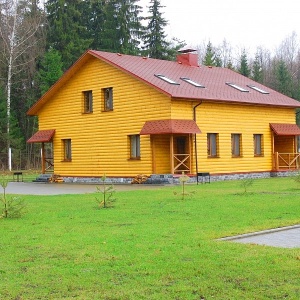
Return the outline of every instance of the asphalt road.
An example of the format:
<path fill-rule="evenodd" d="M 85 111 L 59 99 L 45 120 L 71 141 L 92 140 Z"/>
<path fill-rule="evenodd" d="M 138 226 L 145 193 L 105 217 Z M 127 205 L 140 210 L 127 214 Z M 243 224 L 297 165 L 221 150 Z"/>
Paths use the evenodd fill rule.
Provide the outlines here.
<path fill-rule="evenodd" d="M 79 194 L 92 193 L 96 191 L 96 186 L 101 186 L 98 184 L 87 184 L 65 183 L 47 183 L 25 182 L 9 182 L 5 192 L 9 194 L 38 195 L 48 195 L 71 194 Z M 144 190 L 151 190 L 165 187 L 163 185 L 133 184 L 120 184 L 118 185 L 113 185 L 116 191 Z M 0 187 L 0 191 L 2 192 L 2 187 Z"/>

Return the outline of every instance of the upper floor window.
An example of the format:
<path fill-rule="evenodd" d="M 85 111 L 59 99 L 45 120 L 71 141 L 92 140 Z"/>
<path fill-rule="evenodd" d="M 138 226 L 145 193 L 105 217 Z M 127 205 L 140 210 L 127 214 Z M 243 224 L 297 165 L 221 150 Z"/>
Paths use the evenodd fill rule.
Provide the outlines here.
<path fill-rule="evenodd" d="M 231 134 L 231 152 L 233 157 L 240 157 L 241 155 L 241 134 Z"/>
<path fill-rule="evenodd" d="M 129 136 L 130 142 L 130 158 L 133 159 L 139 159 L 140 157 L 140 135 L 131 135 Z"/>
<path fill-rule="evenodd" d="M 71 139 L 64 139 L 62 140 L 63 152 L 63 160 L 66 161 L 70 161 L 72 160 L 71 145 Z"/>
<path fill-rule="evenodd" d="M 253 135 L 254 149 L 254 156 L 262 156 L 263 154 L 263 135 L 261 134 L 255 134 Z"/>
<path fill-rule="evenodd" d="M 208 157 L 218 157 L 218 134 L 216 133 L 208 133 L 207 136 L 207 153 Z"/>
<path fill-rule="evenodd" d="M 83 112 L 85 113 L 89 113 L 93 112 L 93 97 L 91 89 L 90 91 L 84 91 L 83 94 Z"/>
<path fill-rule="evenodd" d="M 107 88 L 103 89 L 104 99 L 104 111 L 109 111 L 113 110 L 113 88 L 109 87 L 111 88 Z"/>

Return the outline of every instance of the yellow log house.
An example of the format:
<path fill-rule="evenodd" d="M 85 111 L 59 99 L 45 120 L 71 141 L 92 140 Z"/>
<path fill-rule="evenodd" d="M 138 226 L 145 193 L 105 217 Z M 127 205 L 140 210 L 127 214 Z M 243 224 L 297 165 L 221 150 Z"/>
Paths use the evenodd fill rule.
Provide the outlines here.
<path fill-rule="evenodd" d="M 300 130 L 295 123 L 295 109 L 300 107 L 300 102 L 296 101 L 233 71 L 225 68 L 198 66 L 198 55 L 188 50 L 180 52 L 176 61 L 165 61 L 143 57 L 89 50 L 29 109 L 28 115 L 38 116 L 40 130 L 27 141 L 41 144 L 42 152 L 42 173 L 46 172 L 50 161 L 46 154 L 45 147 L 51 145 L 51 166 L 54 166 L 54 173 L 64 177 L 100 177 L 104 174 L 109 177 L 128 178 L 141 174 L 182 174 L 195 175 L 200 172 L 208 172 L 212 175 L 223 174 L 260 173 L 299 169 L 300 164 L 298 138 Z"/>

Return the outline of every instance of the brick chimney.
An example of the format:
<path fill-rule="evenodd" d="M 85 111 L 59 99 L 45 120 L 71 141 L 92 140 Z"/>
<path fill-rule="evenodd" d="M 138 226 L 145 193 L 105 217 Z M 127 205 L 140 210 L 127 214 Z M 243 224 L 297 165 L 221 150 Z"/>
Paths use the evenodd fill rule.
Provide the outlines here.
<path fill-rule="evenodd" d="M 183 48 L 177 51 L 180 53 L 177 56 L 177 61 L 180 65 L 181 64 L 189 66 L 199 67 L 198 62 L 198 55 L 197 53 L 196 50 L 195 50 L 190 47 L 186 47 L 188 48 Z M 195 52 L 196 52 L 196 53 L 192 53 Z"/>

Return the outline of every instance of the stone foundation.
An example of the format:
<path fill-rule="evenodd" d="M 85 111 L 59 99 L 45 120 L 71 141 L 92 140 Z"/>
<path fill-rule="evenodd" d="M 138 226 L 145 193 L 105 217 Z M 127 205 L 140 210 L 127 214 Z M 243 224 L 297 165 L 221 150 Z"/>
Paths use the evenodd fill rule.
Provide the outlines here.
<path fill-rule="evenodd" d="M 273 171 L 269 172 L 263 172 L 241 173 L 219 174 L 210 174 L 210 182 L 230 180 L 239 180 L 247 178 L 259 179 L 260 178 L 281 177 L 285 177 L 294 176 L 300 172 L 298 171 L 282 171 L 278 172 Z M 164 174 L 153 174 L 142 184 L 179 184 L 180 175 Z M 101 184 L 102 182 L 100 177 L 63 177 L 65 183 L 78 183 Z M 105 181 L 106 184 L 131 184 L 134 177 L 107 177 Z M 195 175 L 190 175 L 190 180 L 186 183 L 197 183 L 197 178 Z M 202 178 L 198 177 L 198 182 L 202 184 Z M 205 178 L 203 182 L 207 183 L 209 179 Z"/>

